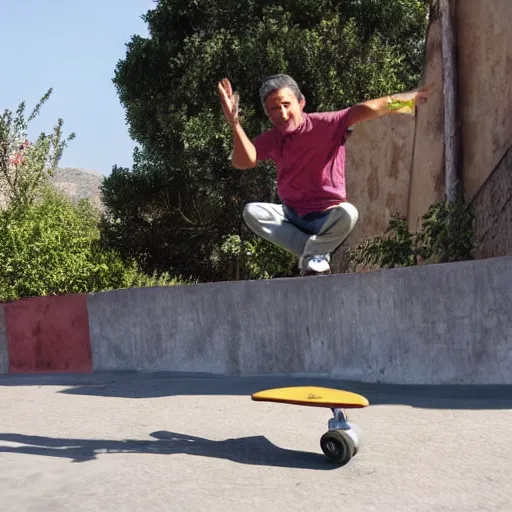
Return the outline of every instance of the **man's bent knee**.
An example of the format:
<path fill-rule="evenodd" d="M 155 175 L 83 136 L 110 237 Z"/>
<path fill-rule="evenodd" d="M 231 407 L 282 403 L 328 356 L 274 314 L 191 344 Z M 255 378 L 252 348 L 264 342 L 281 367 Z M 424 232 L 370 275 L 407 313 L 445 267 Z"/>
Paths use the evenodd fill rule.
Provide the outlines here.
<path fill-rule="evenodd" d="M 349 203 L 343 203 L 335 208 L 327 222 L 325 227 L 320 231 L 319 236 L 326 232 L 335 233 L 339 234 L 340 236 L 344 238 L 349 235 L 357 223 L 359 215 L 355 206 Z"/>
<path fill-rule="evenodd" d="M 242 214 L 244 221 L 248 228 L 254 231 L 254 227 L 257 227 L 258 225 L 253 213 L 253 209 L 254 203 L 250 203 L 245 205 L 244 209 Z"/>
<path fill-rule="evenodd" d="M 266 221 L 268 222 L 273 220 L 273 216 L 271 214 L 267 209 L 263 207 L 261 203 L 249 203 L 244 206 L 243 212 L 243 218 L 245 222 L 249 229 L 258 235 L 263 235 L 263 229 L 261 223 Z"/>
<path fill-rule="evenodd" d="M 264 204 L 255 202 L 246 204 L 243 211 L 243 217 L 246 222 L 249 219 L 257 221 L 273 221 L 274 217 L 269 210 L 265 208 Z"/>

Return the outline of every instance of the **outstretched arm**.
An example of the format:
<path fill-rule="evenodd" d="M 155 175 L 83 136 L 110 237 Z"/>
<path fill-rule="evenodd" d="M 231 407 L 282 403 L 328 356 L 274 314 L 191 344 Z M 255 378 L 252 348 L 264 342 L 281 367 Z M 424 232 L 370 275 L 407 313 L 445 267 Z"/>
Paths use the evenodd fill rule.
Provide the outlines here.
<path fill-rule="evenodd" d="M 221 82 L 219 82 L 217 88 L 221 103 L 221 106 L 227 123 L 231 126 L 233 135 L 233 145 L 234 147 L 231 159 L 233 167 L 240 169 L 256 168 L 257 160 L 257 154 L 256 149 L 241 126 L 238 117 L 238 104 L 239 100 L 238 95 L 233 93 L 232 87 L 228 79 L 224 78 Z"/>
<path fill-rule="evenodd" d="M 417 105 L 426 101 L 432 86 L 430 85 L 419 89 L 407 92 L 395 94 L 363 102 L 352 107 L 347 118 L 348 126 L 352 126 L 358 123 L 370 120 L 390 114 L 397 113 L 413 113 Z"/>

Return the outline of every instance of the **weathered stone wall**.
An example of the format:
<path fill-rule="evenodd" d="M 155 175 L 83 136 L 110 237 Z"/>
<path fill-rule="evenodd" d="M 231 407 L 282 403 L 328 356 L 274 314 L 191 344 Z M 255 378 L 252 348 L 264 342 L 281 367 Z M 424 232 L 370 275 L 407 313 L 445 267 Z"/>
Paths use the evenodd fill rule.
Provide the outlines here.
<path fill-rule="evenodd" d="M 414 232 L 421 227 L 421 218 L 425 213 L 430 205 L 442 199 L 444 191 L 444 110 L 442 66 L 441 24 L 438 18 L 431 25 L 427 34 L 426 53 L 423 74 L 422 85 L 432 84 L 433 88 L 429 96 L 428 103 L 418 108 L 415 123 L 414 154 L 411 172 L 411 187 L 409 191 L 409 202 L 406 214 L 410 231 Z"/>
<path fill-rule="evenodd" d="M 485 258 L 512 254 L 512 37 L 509 30 L 512 25 L 512 0 L 495 0 L 484 2 L 477 0 L 465 0 L 457 2 L 456 18 L 458 29 L 459 53 L 459 103 L 461 127 L 461 174 L 465 198 L 473 203 L 475 214 L 475 232 L 479 244 L 474 257 Z"/>
<path fill-rule="evenodd" d="M 475 231 L 479 245 L 474 253 L 477 258 L 485 258 L 508 255 L 512 255 L 512 145 L 495 170 L 481 188 L 472 202 L 475 210 Z"/>
<path fill-rule="evenodd" d="M 474 256 L 482 258 L 512 254 L 512 168 L 509 155 L 504 156 L 512 143 L 512 37 L 509 30 L 512 25 L 512 0 L 453 0 L 457 47 L 458 82 L 457 86 L 461 152 L 460 175 L 464 200 L 474 203 L 476 216 L 476 234 L 479 246 Z M 384 232 L 391 214 L 399 213 L 407 217 L 409 229 L 414 232 L 421 227 L 421 219 L 430 205 L 444 198 L 444 107 L 443 94 L 441 24 L 439 18 L 431 22 L 427 38 L 422 84 L 434 84 L 427 106 L 420 107 L 416 117 L 387 117 L 363 124 L 357 127 L 347 144 L 347 186 L 348 200 L 358 208 L 360 215 L 359 222 L 352 234 L 334 258 L 335 270 L 346 271 L 345 249 L 369 237 Z"/>
<path fill-rule="evenodd" d="M 459 0 L 456 4 L 456 24 L 458 32 L 457 38 L 458 42 L 459 104 L 461 127 L 462 179 L 465 198 L 471 201 L 506 153 L 512 142 L 512 0 Z"/>
<path fill-rule="evenodd" d="M 426 58 L 423 75 L 423 83 L 434 85 L 428 103 L 419 108 L 416 116 L 398 115 L 385 117 L 357 125 L 346 145 L 347 151 L 346 178 L 348 201 L 354 204 L 359 212 L 359 222 L 350 236 L 333 258 L 334 271 L 341 272 L 347 271 L 346 249 L 369 237 L 383 233 L 392 214 L 397 213 L 407 218 L 410 230 L 416 230 L 418 221 L 432 203 L 442 197 L 443 185 L 443 108 L 440 22 L 436 20 L 431 24 L 427 38 Z"/>
<path fill-rule="evenodd" d="M 359 221 L 346 244 L 351 246 L 363 239 L 381 232 L 386 228 L 390 216 L 397 212 L 406 215 L 408 206 L 413 149 L 415 119 L 409 116 L 398 116 L 374 120 L 357 126 L 347 143 L 347 187 L 348 201 L 355 205 L 359 213 Z"/>

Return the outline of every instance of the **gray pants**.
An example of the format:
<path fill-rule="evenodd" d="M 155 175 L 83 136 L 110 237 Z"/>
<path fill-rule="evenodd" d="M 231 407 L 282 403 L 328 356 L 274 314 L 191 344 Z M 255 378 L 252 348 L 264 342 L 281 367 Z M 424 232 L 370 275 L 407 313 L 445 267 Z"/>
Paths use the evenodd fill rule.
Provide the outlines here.
<path fill-rule="evenodd" d="M 344 202 L 333 208 L 326 211 L 314 218 L 306 217 L 306 219 L 300 217 L 292 210 L 284 205 L 265 203 L 250 203 L 245 206 L 243 213 L 243 217 L 248 227 L 257 235 L 299 257 L 299 265 L 301 269 L 305 261 L 315 255 L 327 255 L 330 259 L 330 254 L 346 239 L 353 229 L 358 219 L 358 211 L 352 204 Z"/>

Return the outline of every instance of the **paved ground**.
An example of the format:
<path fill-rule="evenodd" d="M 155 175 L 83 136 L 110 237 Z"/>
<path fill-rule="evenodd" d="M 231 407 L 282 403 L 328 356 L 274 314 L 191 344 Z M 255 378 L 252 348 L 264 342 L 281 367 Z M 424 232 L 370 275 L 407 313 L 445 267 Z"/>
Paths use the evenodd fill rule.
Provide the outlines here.
<path fill-rule="evenodd" d="M 386 385 L 367 385 L 318 379 L 280 378 L 234 378 L 123 373 L 88 376 L 0 376 L 0 493 L 3 512 L 26 511 L 197 511 L 202 510 L 320 511 L 337 509 L 344 511 L 509 511 L 512 492 L 512 387 L 398 387 Z M 328 410 L 250 401 L 251 392 L 280 385 L 322 385 L 358 391 L 369 398 L 372 407 L 351 412 L 351 420 L 362 428 L 363 444 L 358 455 L 346 466 L 340 468 L 326 463 L 318 445 L 330 414 Z"/>

